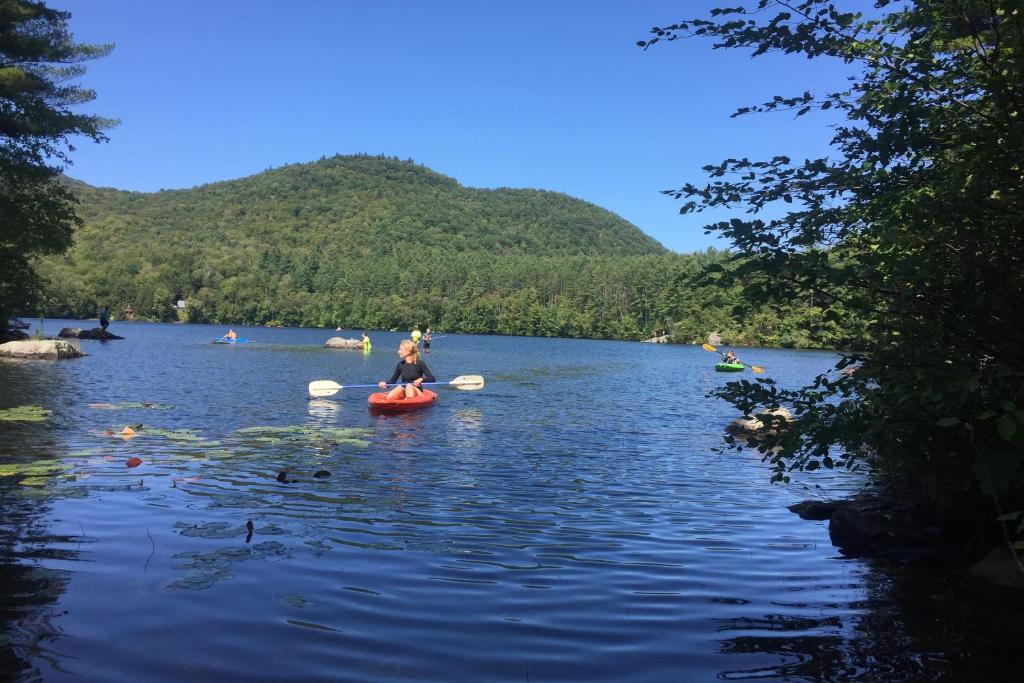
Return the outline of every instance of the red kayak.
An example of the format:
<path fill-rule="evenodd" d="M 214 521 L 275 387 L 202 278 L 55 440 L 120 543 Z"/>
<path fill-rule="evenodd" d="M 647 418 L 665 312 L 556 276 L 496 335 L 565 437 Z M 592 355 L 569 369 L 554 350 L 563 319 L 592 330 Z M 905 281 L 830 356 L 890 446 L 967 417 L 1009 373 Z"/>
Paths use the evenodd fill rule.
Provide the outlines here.
<path fill-rule="evenodd" d="M 437 398 L 437 394 L 429 390 L 423 390 L 422 395 L 412 398 L 388 399 L 386 392 L 377 392 L 370 394 L 368 401 L 369 409 L 373 412 L 402 412 L 422 408 L 433 404 Z"/>

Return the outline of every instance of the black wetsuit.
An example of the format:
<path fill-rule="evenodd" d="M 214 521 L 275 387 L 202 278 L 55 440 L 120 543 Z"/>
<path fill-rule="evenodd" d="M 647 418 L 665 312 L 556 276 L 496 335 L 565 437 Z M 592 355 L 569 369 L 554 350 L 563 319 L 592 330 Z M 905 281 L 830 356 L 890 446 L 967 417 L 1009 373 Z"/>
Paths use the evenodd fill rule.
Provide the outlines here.
<path fill-rule="evenodd" d="M 425 382 L 435 382 L 436 380 L 424 362 L 420 360 L 415 363 L 407 363 L 403 360 L 398 362 L 391 378 L 385 383 L 393 385 L 400 376 L 403 383 L 410 383 L 422 377 Z"/>

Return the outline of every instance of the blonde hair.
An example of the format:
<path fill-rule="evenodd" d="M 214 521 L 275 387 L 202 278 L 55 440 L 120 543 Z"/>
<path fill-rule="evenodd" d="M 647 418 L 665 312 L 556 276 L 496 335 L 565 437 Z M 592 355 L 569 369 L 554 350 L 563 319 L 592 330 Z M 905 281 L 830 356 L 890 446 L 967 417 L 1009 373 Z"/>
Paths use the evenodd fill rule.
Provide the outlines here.
<path fill-rule="evenodd" d="M 400 346 L 400 350 L 404 348 L 409 347 L 411 350 L 410 354 L 413 358 L 413 362 L 417 362 L 419 360 L 418 347 L 416 343 L 409 339 L 401 340 Z"/>

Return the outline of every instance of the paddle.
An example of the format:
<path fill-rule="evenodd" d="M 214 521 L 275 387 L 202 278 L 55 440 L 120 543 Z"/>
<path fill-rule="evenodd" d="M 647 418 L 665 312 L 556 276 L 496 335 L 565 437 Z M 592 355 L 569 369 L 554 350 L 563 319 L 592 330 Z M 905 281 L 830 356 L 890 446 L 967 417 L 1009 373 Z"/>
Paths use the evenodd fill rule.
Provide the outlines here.
<path fill-rule="evenodd" d="M 764 372 L 764 368 L 757 366 L 747 364 L 737 360 L 736 363 L 749 367 L 755 374 L 760 374 Z M 724 354 L 722 354 L 715 347 L 708 343 L 706 343 L 701 346 L 706 350 L 712 352 L 720 353 L 724 358 Z"/>
<path fill-rule="evenodd" d="M 308 387 L 309 394 L 313 397 L 322 397 L 331 396 L 345 388 L 376 388 L 380 384 L 366 384 L 344 385 L 338 384 L 330 380 L 318 380 L 310 383 Z M 485 383 L 484 378 L 478 375 L 470 375 L 466 376 L 459 376 L 450 381 L 442 382 L 424 382 L 419 386 L 438 385 L 449 385 L 461 390 L 475 390 L 482 389 Z M 390 387 L 399 386 L 404 383 L 386 385 Z"/>

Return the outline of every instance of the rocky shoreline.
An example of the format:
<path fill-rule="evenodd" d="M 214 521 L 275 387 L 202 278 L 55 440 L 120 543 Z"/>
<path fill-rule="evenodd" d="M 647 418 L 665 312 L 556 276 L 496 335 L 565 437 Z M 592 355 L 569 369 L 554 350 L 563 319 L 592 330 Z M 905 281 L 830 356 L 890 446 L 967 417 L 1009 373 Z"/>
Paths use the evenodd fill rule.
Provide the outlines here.
<path fill-rule="evenodd" d="M 874 558 L 900 563 L 922 563 L 942 567 L 944 571 L 958 576 L 960 585 L 982 594 L 1024 600 L 1024 558 L 1020 552 L 1015 552 L 1008 541 L 998 541 L 983 533 L 984 521 L 973 520 L 971 510 L 957 510 L 941 503 L 908 503 L 876 495 L 862 494 L 846 500 L 807 500 L 791 505 L 788 509 L 808 521 L 827 521 L 830 540 L 843 556 L 854 558 Z M 739 417 L 726 426 L 725 431 L 736 438 L 743 439 L 783 429 L 793 418 L 784 408 Z"/>

